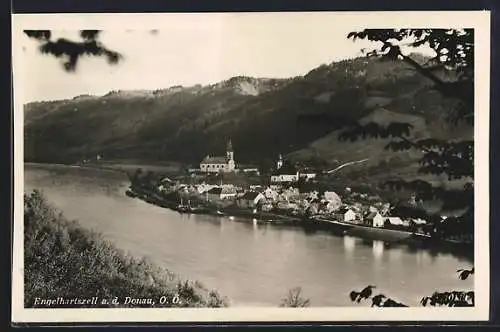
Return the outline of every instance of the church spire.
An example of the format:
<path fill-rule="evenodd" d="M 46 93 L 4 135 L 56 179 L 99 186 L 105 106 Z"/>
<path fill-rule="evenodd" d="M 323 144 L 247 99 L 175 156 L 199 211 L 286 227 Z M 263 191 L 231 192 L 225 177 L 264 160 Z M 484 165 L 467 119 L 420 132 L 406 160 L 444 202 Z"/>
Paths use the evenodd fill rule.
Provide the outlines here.
<path fill-rule="evenodd" d="M 227 144 L 226 155 L 229 162 L 233 163 L 233 166 L 231 166 L 234 170 L 234 154 L 231 140 L 230 138 Z"/>
<path fill-rule="evenodd" d="M 277 169 L 280 169 L 283 165 L 283 159 L 282 154 L 279 154 L 278 160 L 277 163 Z"/>

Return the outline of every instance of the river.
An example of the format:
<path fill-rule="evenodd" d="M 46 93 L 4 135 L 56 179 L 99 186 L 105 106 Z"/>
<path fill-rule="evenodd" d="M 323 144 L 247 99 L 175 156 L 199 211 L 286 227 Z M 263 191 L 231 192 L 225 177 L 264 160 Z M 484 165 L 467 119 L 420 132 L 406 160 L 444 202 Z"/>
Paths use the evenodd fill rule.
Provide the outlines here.
<path fill-rule="evenodd" d="M 233 306 L 277 306 L 290 288 L 301 286 L 303 296 L 310 298 L 312 306 L 351 306 L 349 292 L 354 289 L 359 290 L 369 284 L 376 285 L 379 291 L 409 305 L 419 305 L 420 298 L 436 291 L 471 289 L 473 285 L 473 278 L 463 281 L 457 279 L 456 269 L 471 267 L 471 262 L 453 255 L 413 249 L 403 246 L 387 248 L 380 241 L 368 241 L 348 236 L 336 236 L 323 231 L 311 232 L 296 227 L 254 223 L 250 220 L 230 220 L 226 217 L 195 215 L 187 216 L 125 196 L 128 180 L 123 174 L 116 172 L 65 166 L 31 165 L 25 165 L 25 193 L 36 188 L 42 190 L 52 203 L 70 219 L 77 219 L 82 226 L 100 232 L 118 247 L 138 257 L 146 257 L 187 279 L 198 280 L 210 288 L 214 288 L 230 299 Z"/>

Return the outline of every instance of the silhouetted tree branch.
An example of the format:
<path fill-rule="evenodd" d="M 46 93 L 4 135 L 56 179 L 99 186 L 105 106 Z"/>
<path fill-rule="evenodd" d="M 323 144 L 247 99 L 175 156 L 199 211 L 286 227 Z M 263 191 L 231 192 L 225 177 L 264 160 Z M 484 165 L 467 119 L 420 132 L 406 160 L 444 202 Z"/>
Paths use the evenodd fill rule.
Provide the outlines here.
<path fill-rule="evenodd" d="M 382 43 L 381 47 L 368 52 L 368 56 L 377 56 L 387 60 L 403 60 L 421 74 L 429 79 L 434 83 L 436 88 L 443 96 L 460 100 L 461 104 L 449 116 L 450 121 L 455 122 L 463 120 L 472 123 L 473 119 L 474 95 L 474 29 L 366 29 L 361 31 L 349 33 L 347 37 L 354 39 L 364 39 Z M 411 41 L 406 46 L 413 47 L 428 46 L 435 52 L 435 56 L 429 61 L 430 65 L 426 66 L 420 64 L 407 55 L 403 54 L 401 46 L 397 44 L 407 40 Z M 456 76 L 456 80 L 451 81 L 443 79 L 436 74 L 436 70 L 454 72 Z"/>
<path fill-rule="evenodd" d="M 79 59 L 83 56 L 103 57 L 107 59 L 108 63 L 115 64 L 119 62 L 123 57 L 120 53 L 111 50 L 105 47 L 99 40 L 100 30 L 81 30 L 79 35 L 82 40 L 70 40 L 65 38 L 61 38 L 54 40 L 52 38 L 52 32 L 49 30 L 24 30 L 25 35 L 38 41 L 39 43 L 39 49 L 41 53 L 50 55 L 62 60 L 64 68 L 67 72 L 74 72 L 77 67 Z"/>
<path fill-rule="evenodd" d="M 474 306 L 474 291 L 457 291 L 439 292 L 435 291 L 432 295 L 423 297 L 419 303 L 423 306 L 437 306 L 460 307 L 469 307 Z M 360 303 L 363 300 L 371 299 L 372 302 L 371 307 L 408 307 L 407 305 L 392 299 L 381 293 L 373 296 L 373 291 L 376 287 L 372 285 L 369 285 L 359 292 L 354 290 L 350 292 L 349 296 L 352 302 Z M 474 273 L 474 267 L 471 270 L 461 269 L 457 271 L 459 274 L 459 279 L 464 280 Z"/>
<path fill-rule="evenodd" d="M 361 31 L 349 33 L 347 37 L 354 40 L 363 39 L 378 42 L 380 47 L 369 51 L 367 55 L 390 61 L 403 61 L 432 82 L 441 95 L 458 101 L 458 107 L 449 109 L 447 117 L 454 126 L 461 121 L 472 125 L 474 112 L 474 31 L 470 29 L 366 29 Z M 428 182 L 421 180 L 407 182 L 401 179 L 388 182 L 384 185 L 394 190 L 405 190 L 414 192 L 419 200 L 433 200 L 438 199 L 443 202 L 443 209 L 461 209 L 465 211 L 461 216 L 448 220 L 449 224 L 453 224 L 460 230 L 473 233 L 474 192 L 473 188 L 474 166 L 474 142 L 470 140 L 450 141 L 428 138 L 417 140 L 411 138 L 412 125 L 408 123 L 398 123 L 380 124 L 372 122 L 366 124 L 354 123 L 346 123 L 346 128 L 339 136 L 339 140 L 357 141 L 357 139 L 378 138 L 391 139 L 384 149 L 400 152 L 412 149 L 421 153 L 418 174 L 446 175 L 449 180 L 469 179 L 462 189 L 449 190 L 442 187 L 434 187 Z M 425 45 L 435 51 L 435 56 L 422 65 L 403 52 L 402 47 L 417 48 Z M 414 213 L 435 221 L 437 216 L 430 216 L 420 209 L 415 209 Z M 445 72 L 451 73 L 446 79 L 441 75 Z"/>

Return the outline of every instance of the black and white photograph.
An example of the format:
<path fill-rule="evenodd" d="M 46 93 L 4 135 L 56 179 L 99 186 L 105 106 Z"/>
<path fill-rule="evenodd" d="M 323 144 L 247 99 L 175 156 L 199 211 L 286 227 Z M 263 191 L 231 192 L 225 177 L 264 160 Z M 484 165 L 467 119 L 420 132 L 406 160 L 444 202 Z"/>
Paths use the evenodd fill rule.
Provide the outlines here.
<path fill-rule="evenodd" d="M 238 321 L 361 321 L 365 320 L 448 321 L 487 320 L 489 309 L 489 102 L 490 16 L 488 11 L 436 12 L 325 12 L 13 15 L 14 144 L 15 170 L 13 293 L 13 322 Z"/>

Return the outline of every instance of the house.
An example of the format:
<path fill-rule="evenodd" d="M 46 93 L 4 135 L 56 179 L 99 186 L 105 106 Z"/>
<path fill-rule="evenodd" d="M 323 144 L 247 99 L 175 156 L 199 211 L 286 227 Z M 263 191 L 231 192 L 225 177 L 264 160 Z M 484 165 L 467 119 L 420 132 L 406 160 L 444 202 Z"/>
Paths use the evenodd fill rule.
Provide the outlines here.
<path fill-rule="evenodd" d="M 372 227 L 384 227 L 385 223 L 385 219 L 378 211 L 376 212 L 370 212 L 364 219 L 369 222 Z"/>
<path fill-rule="evenodd" d="M 249 173 L 257 175 L 260 175 L 260 172 L 258 166 L 252 165 L 241 165 L 237 167 L 240 172 L 247 173 Z"/>
<path fill-rule="evenodd" d="M 279 195 L 278 192 L 270 187 L 269 187 L 265 189 L 263 193 L 266 199 L 271 201 L 275 201 L 277 200 Z"/>
<path fill-rule="evenodd" d="M 403 220 L 399 217 L 388 217 L 387 220 L 390 225 L 397 226 L 404 226 L 404 224 Z"/>
<path fill-rule="evenodd" d="M 169 191 L 173 189 L 176 183 L 172 180 L 167 177 L 165 177 L 158 182 L 158 189 L 161 191 Z"/>
<path fill-rule="evenodd" d="M 197 190 L 199 194 L 202 194 L 216 187 L 217 186 L 213 185 L 203 183 L 199 185 L 198 184 Z"/>
<path fill-rule="evenodd" d="M 236 202 L 237 205 L 242 208 L 256 208 L 259 204 L 263 204 L 265 201 L 265 196 L 261 193 L 253 191 L 248 191 L 250 192 L 246 192 L 243 196 L 238 198 Z"/>
<path fill-rule="evenodd" d="M 261 191 L 263 189 L 261 185 L 251 185 L 249 186 L 251 191 Z"/>
<path fill-rule="evenodd" d="M 232 146 L 231 140 L 229 140 L 227 145 L 226 152 L 226 156 L 212 156 L 208 155 L 202 160 L 200 164 L 200 168 L 202 172 L 211 173 L 230 172 L 234 172 L 236 167 L 235 168 L 234 154 Z"/>
<path fill-rule="evenodd" d="M 305 179 L 306 181 L 309 180 L 316 178 L 317 173 L 313 170 L 312 169 L 304 168 L 299 171 L 299 178 Z"/>
<path fill-rule="evenodd" d="M 273 210 L 273 208 L 274 208 L 272 204 L 268 203 L 264 203 L 261 207 L 262 211 L 268 212 Z"/>
<path fill-rule="evenodd" d="M 219 200 L 223 200 L 235 198 L 237 193 L 235 189 L 233 188 L 225 187 L 227 188 L 218 187 L 214 187 L 206 192 L 207 198 L 209 200 L 215 201 Z"/>
<path fill-rule="evenodd" d="M 313 192 L 306 193 L 307 197 L 307 199 L 311 200 L 316 199 L 320 198 L 319 197 L 319 192 L 317 191 L 311 191 Z"/>
<path fill-rule="evenodd" d="M 348 208 L 344 208 L 338 211 L 342 221 L 347 222 L 355 221 L 356 219 L 356 214 L 353 210 L 353 209 Z"/>
<path fill-rule="evenodd" d="M 331 207 L 331 209 L 336 210 L 340 208 L 342 204 L 342 202 L 340 198 L 335 192 L 331 191 L 325 191 L 323 196 L 324 198 L 328 203 Z"/>
<path fill-rule="evenodd" d="M 280 201 L 277 203 L 277 207 L 278 209 L 289 210 L 294 210 L 298 209 L 298 205 L 297 204 L 286 201 Z"/>
<path fill-rule="evenodd" d="M 324 210 L 329 213 L 332 212 L 337 211 L 341 206 L 341 204 L 339 202 L 323 200 L 323 202 L 322 200 Z"/>
<path fill-rule="evenodd" d="M 423 225 L 427 224 L 427 221 L 423 219 L 419 218 L 415 218 L 417 219 L 412 219 L 412 222 L 417 225 Z"/>
<path fill-rule="evenodd" d="M 285 189 L 283 189 L 279 195 L 279 198 L 286 200 L 299 200 L 300 198 L 300 193 L 298 189 L 290 187 L 291 188 Z"/>
<path fill-rule="evenodd" d="M 281 158 L 281 154 L 277 163 L 277 168 L 272 172 L 271 177 L 271 183 L 284 183 L 297 182 L 299 178 L 299 173 L 297 169 L 290 163 L 283 163 L 282 156 Z"/>
<path fill-rule="evenodd" d="M 318 214 L 320 209 L 319 203 L 315 202 L 311 202 L 306 208 L 305 210 L 307 214 L 312 215 Z"/>

